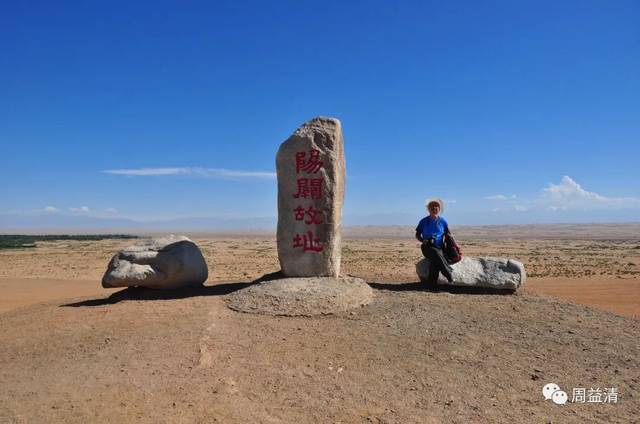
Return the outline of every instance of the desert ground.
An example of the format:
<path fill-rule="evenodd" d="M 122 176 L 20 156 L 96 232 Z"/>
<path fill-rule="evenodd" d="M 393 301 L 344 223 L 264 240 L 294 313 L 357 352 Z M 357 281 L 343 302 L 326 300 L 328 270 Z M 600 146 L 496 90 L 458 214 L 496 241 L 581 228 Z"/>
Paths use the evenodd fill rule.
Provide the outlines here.
<path fill-rule="evenodd" d="M 364 227 L 344 229 L 342 274 L 363 277 L 375 291 L 374 303 L 357 310 L 332 316 L 306 317 L 275 317 L 234 312 L 225 306 L 225 296 L 279 269 L 274 234 L 189 234 L 202 250 L 209 267 L 209 279 L 202 289 L 162 292 L 140 289 L 101 289 L 100 280 L 111 255 L 134 240 L 41 242 L 36 248 L 0 251 L 0 423 L 63 422 L 383 422 L 387 423 L 552 422 L 637 422 L 640 415 L 640 327 L 640 224 L 577 226 L 460 227 L 455 233 L 465 255 L 511 257 L 524 263 L 529 277 L 524 288 L 511 296 L 468 291 L 424 291 L 415 276 L 415 263 L 422 257 L 410 227 Z M 616 403 L 571 403 L 572 388 L 613 388 L 620 392 Z M 542 386 L 553 381 L 569 394 L 569 403 L 560 406 L 542 398 Z"/>

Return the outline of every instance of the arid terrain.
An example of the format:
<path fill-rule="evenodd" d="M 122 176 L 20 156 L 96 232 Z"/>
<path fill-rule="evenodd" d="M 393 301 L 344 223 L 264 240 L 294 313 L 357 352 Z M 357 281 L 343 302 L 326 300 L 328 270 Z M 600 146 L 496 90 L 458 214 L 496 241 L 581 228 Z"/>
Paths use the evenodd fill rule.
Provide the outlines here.
<path fill-rule="evenodd" d="M 311 318 L 262 316 L 233 312 L 224 305 L 226 295 L 279 268 L 273 234 L 190 234 L 201 248 L 209 266 L 209 280 L 203 289 L 163 293 L 139 289 L 101 289 L 100 279 L 112 254 L 133 240 L 40 242 L 36 248 L 0 252 L 0 423 L 63 422 L 386 422 L 468 423 L 473 422 L 637 422 L 640 415 L 640 327 L 640 224 L 581 226 L 460 227 L 455 234 L 466 256 L 505 256 L 524 262 L 529 277 L 524 289 L 513 295 L 493 295 L 470 292 L 424 291 L 417 282 L 414 265 L 421 256 L 410 227 L 363 227 L 346 229 L 343 244 L 342 273 L 364 278 L 376 292 L 373 304 L 349 313 Z M 619 389 L 617 403 L 571 403 L 572 388 L 613 388 Z M 542 397 L 542 385 L 553 381 L 569 394 L 569 403 L 560 407 Z"/>

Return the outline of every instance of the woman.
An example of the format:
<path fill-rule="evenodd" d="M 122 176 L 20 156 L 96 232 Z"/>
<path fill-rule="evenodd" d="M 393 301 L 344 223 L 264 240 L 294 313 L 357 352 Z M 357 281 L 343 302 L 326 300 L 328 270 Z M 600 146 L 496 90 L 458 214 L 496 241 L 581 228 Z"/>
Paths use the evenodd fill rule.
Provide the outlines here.
<path fill-rule="evenodd" d="M 416 237 L 418 241 L 422 242 L 421 249 L 424 256 L 428 259 L 430 265 L 427 286 L 436 286 L 440 271 L 450 283 L 453 282 L 452 275 L 452 269 L 447 262 L 443 253 L 444 235 L 449 233 L 448 225 L 445 219 L 438 215 L 443 211 L 444 207 L 442 200 L 438 199 L 429 199 L 425 204 L 429 215 L 421 220 L 416 228 Z"/>

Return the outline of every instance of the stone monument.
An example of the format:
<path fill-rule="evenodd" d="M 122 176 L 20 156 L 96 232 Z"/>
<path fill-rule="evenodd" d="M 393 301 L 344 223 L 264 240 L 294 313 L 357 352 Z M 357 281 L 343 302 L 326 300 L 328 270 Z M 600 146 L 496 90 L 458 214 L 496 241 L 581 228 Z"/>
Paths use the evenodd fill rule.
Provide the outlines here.
<path fill-rule="evenodd" d="M 283 274 L 287 277 L 339 277 L 341 254 L 341 216 L 344 196 L 345 178 L 345 164 L 341 124 L 338 119 L 326 117 L 317 117 L 305 123 L 299 128 L 280 146 L 276 158 L 276 166 L 278 182 L 278 214 L 277 243 L 279 260 Z"/>
<path fill-rule="evenodd" d="M 276 158 L 278 185 L 278 214 L 277 245 L 282 278 L 267 280 L 235 292 L 226 298 L 227 306 L 233 310 L 251 313 L 288 316 L 307 316 L 335 314 L 367 305 L 374 300 L 373 289 L 361 278 L 340 276 L 341 244 L 341 215 L 343 203 L 345 182 L 345 164 L 341 123 L 336 118 L 318 117 L 305 123 L 280 145 Z"/>

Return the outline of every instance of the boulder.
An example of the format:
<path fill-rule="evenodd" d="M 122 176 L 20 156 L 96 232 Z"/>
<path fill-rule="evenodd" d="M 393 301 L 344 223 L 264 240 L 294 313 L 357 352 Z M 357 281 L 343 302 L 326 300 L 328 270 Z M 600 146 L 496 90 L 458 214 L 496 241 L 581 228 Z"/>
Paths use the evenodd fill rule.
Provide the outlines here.
<path fill-rule="evenodd" d="M 334 118 L 318 117 L 307 122 L 295 131 L 291 137 L 281 144 L 276 157 L 276 166 L 278 182 L 278 217 L 277 238 L 278 256 L 283 274 L 287 277 L 309 277 L 322 276 L 335 277 L 339 275 L 341 255 L 341 234 L 340 230 L 345 181 L 345 164 L 342 133 L 340 121 Z"/>
<path fill-rule="evenodd" d="M 453 282 L 449 283 L 440 273 L 438 280 L 438 285 L 445 285 L 469 287 L 478 287 L 514 291 L 523 285 L 526 280 L 526 274 L 524 266 L 521 262 L 515 260 L 504 258 L 480 257 L 476 258 L 472 257 L 464 257 L 461 261 L 456 264 L 452 265 L 453 271 Z M 429 273 L 429 260 L 425 258 L 419 261 L 416 266 L 416 270 L 421 282 L 427 281 Z"/>
<path fill-rule="evenodd" d="M 102 280 L 102 286 L 106 288 L 135 286 L 159 289 L 172 289 L 189 286 L 200 286 L 205 282 L 208 276 L 208 269 L 202 253 L 195 243 L 186 237 L 182 236 L 169 236 L 149 240 L 143 244 L 126 248 L 114 255 Z"/>

